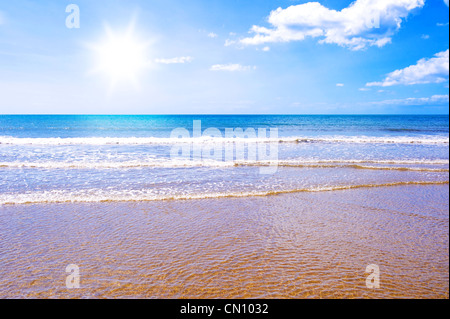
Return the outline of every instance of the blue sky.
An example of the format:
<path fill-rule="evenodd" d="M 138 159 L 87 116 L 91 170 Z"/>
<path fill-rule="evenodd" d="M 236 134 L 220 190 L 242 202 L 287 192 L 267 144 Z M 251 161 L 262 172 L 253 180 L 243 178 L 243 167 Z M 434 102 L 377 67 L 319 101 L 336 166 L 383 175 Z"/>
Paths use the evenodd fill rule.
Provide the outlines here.
<path fill-rule="evenodd" d="M 292 114 L 448 114 L 449 75 L 448 66 L 449 10 L 447 0 L 362 0 L 352 1 L 324 0 L 317 2 L 304 1 L 230 0 L 108 0 L 72 0 L 10 1 L 0 0 L 0 114 Z M 105 62 L 110 58 L 104 51 L 109 29 L 116 38 L 130 30 L 134 45 L 139 45 L 141 63 L 130 64 L 136 69 L 128 78 Z M 80 8 L 80 28 L 66 28 L 66 7 L 72 3 Z M 134 21 L 134 29 L 128 28 Z M 111 80 L 113 73 L 118 79 Z"/>

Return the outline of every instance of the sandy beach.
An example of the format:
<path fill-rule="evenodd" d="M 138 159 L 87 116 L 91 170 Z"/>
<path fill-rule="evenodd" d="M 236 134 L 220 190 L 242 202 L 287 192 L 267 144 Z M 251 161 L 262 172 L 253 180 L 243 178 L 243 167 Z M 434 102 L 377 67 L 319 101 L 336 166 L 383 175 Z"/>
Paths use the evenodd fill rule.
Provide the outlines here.
<path fill-rule="evenodd" d="M 67 204 L 49 204 L 6 206 L 0 207 L 0 298 L 364 298 L 449 298 L 449 217 L 448 212 L 449 190 L 448 185 L 369 188 L 326 192 L 287 194 L 263 197 L 125 203 Z M 374 263 L 380 267 L 380 289 L 367 289 L 365 267 Z M 80 268 L 80 289 L 66 289 L 66 269 L 70 263 Z"/>

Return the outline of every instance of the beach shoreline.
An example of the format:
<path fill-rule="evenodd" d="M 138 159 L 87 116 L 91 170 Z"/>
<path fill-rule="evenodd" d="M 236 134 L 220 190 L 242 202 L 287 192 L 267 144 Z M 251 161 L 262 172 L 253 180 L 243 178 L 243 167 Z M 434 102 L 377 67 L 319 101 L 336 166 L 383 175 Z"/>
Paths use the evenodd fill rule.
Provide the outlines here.
<path fill-rule="evenodd" d="M 174 201 L 22 205 L 0 207 L 1 252 L 0 256 L 0 298 L 239 298 L 449 298 L 449 250 L 448 213 L 449 191 L 448 185 L 411 185 L 343 190 L 328 192 L 283 194 L 265 197 L 202 199 Z M 66 269 L 68 264 L 78 265 L 80 270 L 80 289 L 66 289 Z M 366 288 L 366 266 L 374 264 L 380 267 L 380 289 Z"/>

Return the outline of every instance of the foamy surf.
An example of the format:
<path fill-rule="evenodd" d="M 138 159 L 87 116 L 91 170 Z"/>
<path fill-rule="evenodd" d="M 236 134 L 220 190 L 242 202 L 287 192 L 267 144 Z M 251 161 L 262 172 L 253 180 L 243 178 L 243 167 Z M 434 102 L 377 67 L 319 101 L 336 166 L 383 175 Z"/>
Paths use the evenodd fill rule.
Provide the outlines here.
<path fill-rule="evenodd" d="M 332 143 L 365 144 L 428 144 L 430 145 L 449 144 L 449 138 L 440 136 L 421 136 L 417 137 L 405 136 L 391 137 L 393 136 L 381 137 L 353 136 L 307 137 L 298 137 L 264 138 L 231 138 L 209 137 L 187 138 L 169 138 L 147 137 L 98 137 L 76 138 L 22 138 L 2 136 L 0 139 L 0 145 L 28 145 L 51 146 L 88 145 L 94 146 L 111 145 L 161 145 L 188 144 L 248 143 Z"/>
<path fill-rule="evenodd" d="M 99 169 L 127 169 L 150 168 L 182 168 L 205 167 L 214 167 L 218 168 L 223 167 L 233 167 L 236 165 L 232 162 L 211 161 L 205 160 L 197 161 L 169 160 L 137 161 L 125 161 L 121 162 L 107 161 L 103 161 L 89 162 L 85 161 L 73 162 L 57 162 L 59 161 L 49 162 L 0 162 L 0 168 L 18 168 L 41 169 L 84 169 L 88 170 Z"/>
<path fill-rule="evenodd" d="M 117 202 L 140 202 L 163 201 L 189 200 L 252 197 L 262 197 L 305 192 L 324 192 L 339 191 L 366 188 L 373 188 L 403 186 L 449 185 L 449 181 L 407 181 L 401 182 L 374 184 L 346 185 L 316 187 L 273 191 L 233 192 L 194 194 L 170 195 L 157 195 L 153 194 L 148 190 L 127 190 L 117 191 L 93 190 L 75 193 L 59 190 L 27 193 L 21 194 L 0 194 L 0 206 L 11 205 L 50 204 L 79 203 L 94 203 Z"/>
<path fill-rule="evenodd" d="M 174 159 L 152 159 L 148 160 L 114 161 L 35 161 L 0 162 L 0 168 L 21 169 L 21 168 L 34 169 L 84 169 L 88 170 L 99 169 L 128 169 L 151 168 L 190 168 L 201 167 L 222 168 L 242 166 L 251 166 L 256 167 L 271 166 L 299 168 L 343 168 L 366 169 L 391 170 L 402 170 L 440 172 L 447 172 L 450 170 L 442 168 L 416 167 L 426 165 L 449 165 L 449 160 L 348 160 L 304 160 L 300 159 L 294 160 L 264 161 L 239 161 L 192 160 Z M 379 165 L 409 165 L 407 166 L 381 166 Z"/>
<path fill-rule="evenodd" d="M 192 160 L 174 159 L 152 159 L 148 160 L 116 161 L 80 161 L 76 162 L 72 161 L 38 161 L 34 162 L 30 161 L 0 162 L 0 168 L 21 169 L 21 168 L 34 169 L 78 169 L 82 170 L 105 169 L 128 169 L 151 168 L 186 168 L 207 167 L 216 168 L 243 167 L 247 166 L 258 167 L 271 166 L 299 168 L 344 168 L 386 170 L 404 170 L 434 172 L 448 172 L 448 168 L 440 168 L 418 167 L 416 166 L 431 165 L 449 165 L 449 160 L 347 160 L 304 160 L 300 159 L 294 160 L 264 161 L 239 161 Z M 409 165 L 407 166 L 379 166 L 381 165 Z"/>

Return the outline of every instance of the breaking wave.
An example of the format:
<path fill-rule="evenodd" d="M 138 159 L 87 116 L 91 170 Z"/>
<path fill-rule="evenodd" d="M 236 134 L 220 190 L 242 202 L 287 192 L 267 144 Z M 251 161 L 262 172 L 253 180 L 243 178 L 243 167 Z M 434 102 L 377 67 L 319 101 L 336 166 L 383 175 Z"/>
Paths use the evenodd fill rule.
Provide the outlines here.
<path fill-rule="evenodd" d="M 261 197 L 306 192 L 325 192 L 349 190 L 353 189 L 389 187 L 413 185 L 448 185 L 449 181 L 411 181 L 407 182 L 402 182 L 377 184 L 346 185 L 317 187 L 272 191 L 229 192 L 217 193 L 189 194 L 175 195 L 157 195 L 153 194 L 148 190 L 100 190 L 100 189 L 81 192 L 72 192 L 59 190 L 38 192 L 33 192 L 21 194 L 0 194 L 0 205 L 48 204 L 49 203 L 94 203 L 117 202 L 140 202 L 159 201 L 182 200 L 209 199 L 229 198 L 252 197 Z"/>
<path fill-rule="evenodd" d="M 76 138 L 22 138 L 2 136 L 0 139 L 0 145 L 32 145 L 51 146 L 74 145 L 91 145 L 95 146 L 108 145 L 170 145 L 183 143 L 194 144 L 240 143 L 346 143 L 369 144 L 429 144 L 434 145 L 445 144 L 449 144 L 449 138 L 440 136 L 420 136 L 416 137 L 406 136 L 389 137 L 345 136 L 315 137 L 291 137 L 269 138 L 231 138 L 209 137 L 187 138 L 168 138 L 146 137 L 98 137 Z"/>
<path fill-rule="evenodd" d="M 443 168 L 417 167 L 424 165 L 449 165 L 449 160 L 315 160 L 290 160 L 268 161 L 218 161 L 212 160 L 152 159 L 150 160 L 114 161 L 30 161 L 0 162 L 0 168 L 5 168 L 18 169 L 22 168 L 35 169 L 129 169 L 146 168 L 180 168 L 203 167 L 226 168 L 226 167 L 249 166 L 259 167 L 270 166 L 286 167 L 309 168 L 345 168 L 362 169 L 385 170 L 427 171 L 432 172 L 448 172 L 449 169 Z M 391 166 L 394 165 L 415 165 L 416 167 L 400 166 Z"/>

